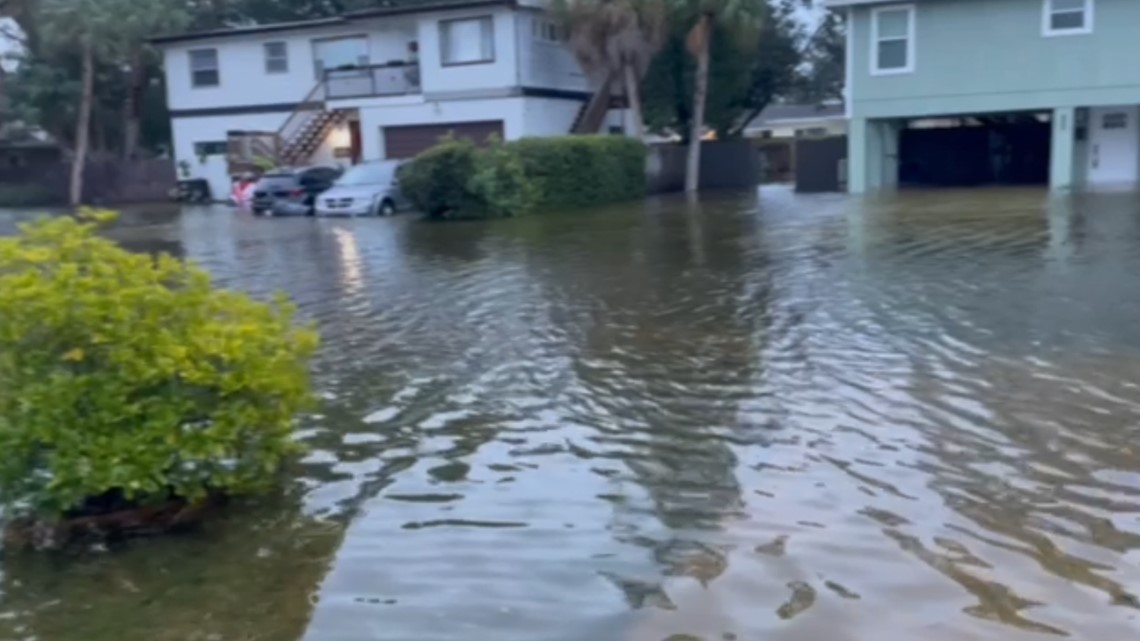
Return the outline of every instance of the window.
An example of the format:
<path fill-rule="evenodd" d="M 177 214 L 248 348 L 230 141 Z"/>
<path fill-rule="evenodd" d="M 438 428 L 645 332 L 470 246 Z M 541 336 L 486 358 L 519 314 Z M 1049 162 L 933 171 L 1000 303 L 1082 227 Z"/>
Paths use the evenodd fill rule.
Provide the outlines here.
<path fill-rule="evenodd" d="M 534 22 L 534 36 L 536 40 L 543 42 L 557 43 L 566 39 L 565 30 L 561 27 L 552 21 L 539 19 Z"/>
<path fill-rule="evenodd" d="M 265 68 L 266 73 L 272 74 L 288 72 L 288 54 L 287 43 L 283 41 L 277 42 L 269 42 L 264 44 Z"/>
<path fill-rule="evenodd" d="M 343 69 L 368 66 L 369 60 L 368 39 L 363 36 L 318 40 L 313 41 L 315 72 L 318 80 L 323 78 L 325 70 Z"/>
<path fill-rule="evenodd" d="M 217 49 L 190 50 L 189 55 L 191 74 L 191 82 L 193 87 L 211 87 L 220 85 L 220 77 L 218 65 Z"/>
<path fill-rule="evenodd" d="M 1093 24 L 1093 0 L 1043 0 L 1043 33 L 1047 36 L 1083 34 L 1091 33 Z"/>
<path fill-rule="evenodd" d="M 872 75 L 882 75 L 913 72 L 915 60 L 915 9 L 913 5 L 897 5 L 874 9 L 872 13 L 872 50 L 871 71 Z"/>
<path fill-rule="evenodd" d="M 228 146 L 226 141 L 206 141 L 204 142 L 198 142 L 194 143 L 194 147 L 195 155 L 199 157 L 226 155 Z"/>
<path fill-rule="evenodd" d="M 444 66 L 468 64 L 490 63 L 494 61 L 494 45 L 493 41 L 494 31 L 492 18 L 488 16 L 477 18 L 440 21 L 441 61 Z"/>

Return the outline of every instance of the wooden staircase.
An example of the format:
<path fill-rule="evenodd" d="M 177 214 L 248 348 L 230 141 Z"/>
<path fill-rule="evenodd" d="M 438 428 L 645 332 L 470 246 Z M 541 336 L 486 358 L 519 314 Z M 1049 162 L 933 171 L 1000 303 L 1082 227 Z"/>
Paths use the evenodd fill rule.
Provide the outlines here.
<path fill-rule="evenodd" d="M 587 102 L 583 103 L 570 129 L 571 134 L 598 134 L 613 100 L 612 90 L 617 85 L 617 74 L 611 74 L 605 79 Z"/>
<path fill-rule="evenodd" d="M 235 131 L 228 134 L 228 172 L 232 175 L 263 170 L 269 165 L 282 167 L 306 164 L 324 142 L 333 128 L 344 121 L 345 113 L 339 110 L 331 110 L 326 107 L 324 100 L 325 83 L 320 81 L 298 105 L 277 131 Z"/>
<path fill-rule="evenodd" d="M 344 120 L 343 111 L 323 109 L 307 114 L 299 128 L 287 138 L 282 137 L 281 150 L 276 159 L 279 164 L 286 166 L 304 164 L 321 145 L 325 140 L 332 129 Z"/>

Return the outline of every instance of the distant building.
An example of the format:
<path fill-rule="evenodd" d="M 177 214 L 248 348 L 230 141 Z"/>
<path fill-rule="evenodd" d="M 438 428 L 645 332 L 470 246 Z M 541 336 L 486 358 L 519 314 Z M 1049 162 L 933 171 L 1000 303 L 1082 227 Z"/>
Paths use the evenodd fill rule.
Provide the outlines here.
<path fill-rule="evenodd" d="M 233 173 L 266 158 L 285 164 L 346 164 L 360 160 L 410 158 L 449 132 L 481 141 L 493 134 L 506 139 L 568 134 L 579 120 L 592 96 L 588 82 L 566 44 L 564 34 L 537 0 L 436 0 L 414 5 L 383 7 L 329 19 L 163 36 L 153 40 L 163 51 L 175 157 L 194 177 L 207 179 L 215 195 L 228 193 Z M 597 128 L 603 132 L 621 124 L 620 114 L 602 104 Z"/>
<path fill-rule="evenodd" d="M 846 134 L 847 126 L 845 110 L 842 104 L 774 104 L 767 107 L 744 128 L 744 135 L 749 138 L 772 139 L 833 136 Z"/>

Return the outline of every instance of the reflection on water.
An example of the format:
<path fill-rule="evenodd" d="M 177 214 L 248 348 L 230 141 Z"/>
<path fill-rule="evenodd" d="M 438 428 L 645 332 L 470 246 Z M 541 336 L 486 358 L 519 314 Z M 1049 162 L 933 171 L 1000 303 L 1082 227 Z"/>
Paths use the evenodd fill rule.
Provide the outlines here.
<path fill-rule="evenodd" d="M 1051 199 L 1037 191 L 928 192 L 859 200 L 839 196 L 799 197 L 775 188 L 756 196 L 712 198 L 697 206 L 669 200 L 593 213 L 479 223 L 429 224 L 405 218 L 338 221 L 251 218 L 219 209 L 133 212 L 113 234 L 130 248 L 176 252 L 204 264 L 222 283 L 261 295 L 284 288 L 325 336 L 316 375 L 325 402 L 298 427 L 309 448 L 283 498 L 234 507 L 201 533 L 72 558 L 8 556 L 0 570 L 0 639 L 306 639 L 652 641 L 667 639 L 929 639 L 1133 638 L 1140 629 L 1140 358 L 1140 200 L 1123 193 Z"/>

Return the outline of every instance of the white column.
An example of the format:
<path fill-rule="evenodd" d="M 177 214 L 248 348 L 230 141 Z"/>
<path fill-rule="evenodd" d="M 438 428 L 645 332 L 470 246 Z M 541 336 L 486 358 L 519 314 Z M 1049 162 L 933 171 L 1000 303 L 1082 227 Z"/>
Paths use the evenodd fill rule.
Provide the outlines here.
<path fill-rule="evenodd" d="M 864 118 L 854 118 L 849 120 L 848 135 L 848 192 L 854 194 L 860 194 L 867 192 L 867 165 L 868 155 L 867 151 L 868 121 Z"/>
<path fill-rule="evenodd" d="M 1069 190 L 1073 187 L 1074 179 L 1075 108 L 1071 107 L 1061 107 L 1053 110 L 1050 155 L 1050 166 L 1049 181 L 1050 189 L 1056 191 L 1064 191 Z"/>

